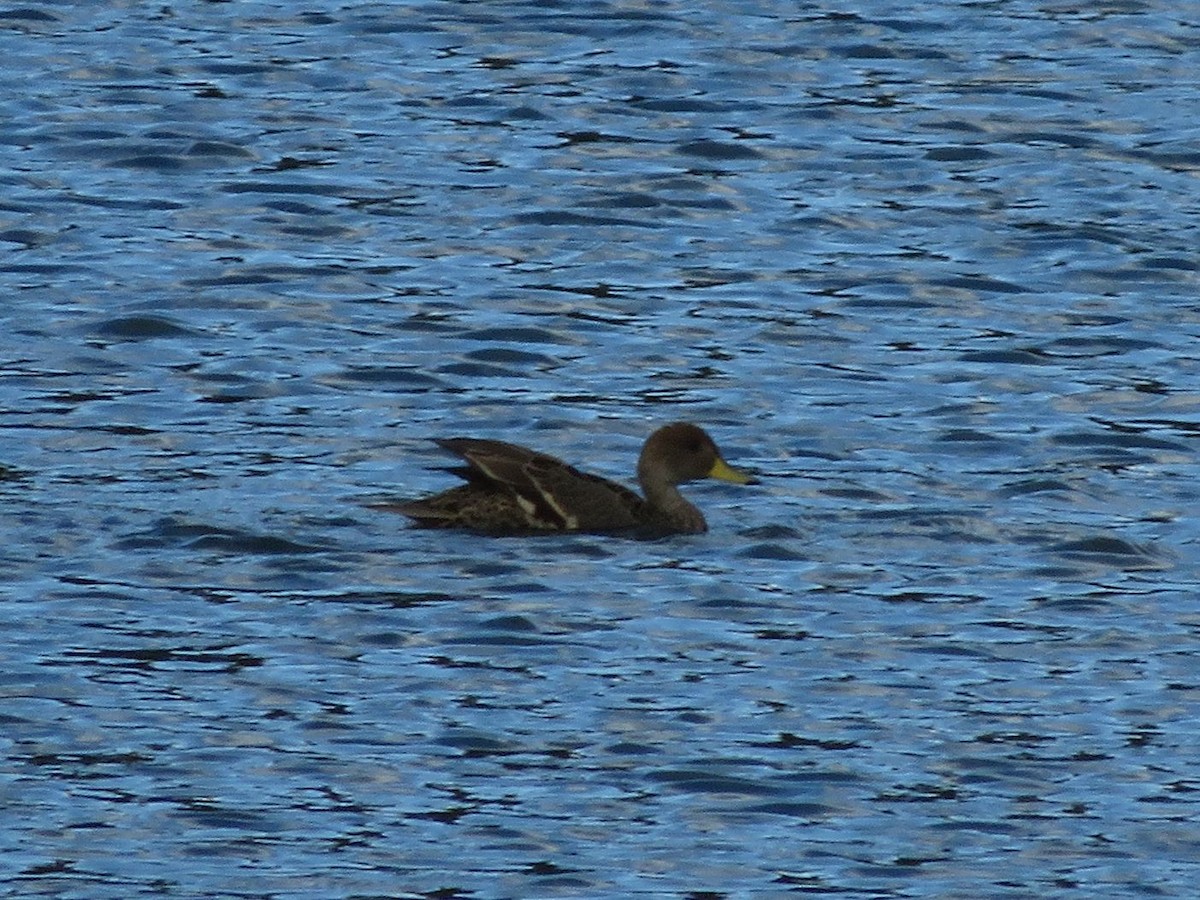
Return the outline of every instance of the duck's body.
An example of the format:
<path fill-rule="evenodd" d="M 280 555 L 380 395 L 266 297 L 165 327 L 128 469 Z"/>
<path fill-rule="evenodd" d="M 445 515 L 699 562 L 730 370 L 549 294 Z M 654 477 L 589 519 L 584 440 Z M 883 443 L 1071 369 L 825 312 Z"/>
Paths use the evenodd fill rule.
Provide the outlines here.
<path fill-rule="evenodd" d="M 697 426 L 687 423 L 675 423 L 656 430 L 645 443 L 638 464 L 638 478 L 644 497 L 617 483 L 581 471 L 557 458 L 516 445 L 488 439 L 456 438 L 437 440 L 438 445 L 461 457 L 468 465 L 450 470 L 464 478 L 466 483 L 434 496 L 387 507 L 426 527 L 463 528 L 498 534 L 525 534 L 555 532 L 602 532 L 699 533 L 708 530 L 703 514 L 680 494 L 676 485 L 708 476 L 744 485 L 754 480 L 726 465 L 710 436 Z"/>

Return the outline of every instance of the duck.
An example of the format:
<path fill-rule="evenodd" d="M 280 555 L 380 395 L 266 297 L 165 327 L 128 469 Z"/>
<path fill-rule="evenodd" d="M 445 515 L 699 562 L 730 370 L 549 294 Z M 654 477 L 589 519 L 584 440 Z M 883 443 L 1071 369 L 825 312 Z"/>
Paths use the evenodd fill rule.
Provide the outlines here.
<path fill-rule="evenodd" d="M 409 517 L 416 526 L 431 528 L 459 528 L 496 535 L 523 535 L 574 532 L 599 533 L 635 532 L 652 536 L 705 533 L 708 527 L 704 515 L 678 491 L 678 485 L 707 477 L 741 485 L 757 483 L 757 479 L 728 465 L 707 431 L 690 422 L 675 422 L 656 429 L 644 443 L 636 466 L 642 495 L 614 481 L 577 469 L 560 459 L 516 444 L 490 439 L 466 437 L 435 439 L 436 445 L 462 459 L 466 465 L 448 469 L 466 482 L 429 497 L 382 506 Z"/>

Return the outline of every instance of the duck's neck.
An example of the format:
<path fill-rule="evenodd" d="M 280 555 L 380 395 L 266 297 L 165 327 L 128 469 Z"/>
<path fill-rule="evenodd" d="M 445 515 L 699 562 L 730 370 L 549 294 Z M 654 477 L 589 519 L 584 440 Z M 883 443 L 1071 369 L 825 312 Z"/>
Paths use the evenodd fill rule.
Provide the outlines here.
<path fill-rule="evenodd" d="M 647 479 L 639 479 L 646 500 L 664 520 L 674 528 L 685 533 L 701 533 L 707 531 L 707 524 L 701 512 L 683 496 L 676 486 Z"/>

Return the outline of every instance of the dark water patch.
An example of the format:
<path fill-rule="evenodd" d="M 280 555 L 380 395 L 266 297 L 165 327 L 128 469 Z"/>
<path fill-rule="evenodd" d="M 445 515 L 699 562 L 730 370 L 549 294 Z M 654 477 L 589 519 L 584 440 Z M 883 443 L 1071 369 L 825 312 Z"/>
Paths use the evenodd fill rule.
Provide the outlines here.
<path fill-rule="evenodd" d="M 466 574 L 477 577 L 486 578 L 502 577 L 522 574 L 525 570 L 523 566 L 517 564 L 487 560 L 469 563 L 463 566 L 462 571 Z"/>
<path fill-rule="evenodd" d="M 865 503 L 891 503 L 896 501 L 895 497 L 883 494 L 871 489 L 854 487 L 838 487 L 834 488 L 823 488 L 818 491 L 822 496 L 826 496 L 836 499 L 842 499 Z"/>
<path fill-rule="evenodd" d="M 967 351 L 959 354 L 958 359 L 964 362 L 980 364 L 1028 365 L 1047 365 L 1050 361 L 1048 355 L 1040 348 L 1024 349 Z"/>
<path fill-rule="evenodd" d="M 1121 337 L 1114 335 L 1099 335 L 1084 337 L 1066 337 L 1057 339 L 1047 344 L 1044 349 L 1053 356 L 1091 358 L 1109 355 L 1118 355 L 1162 346 L 1154 342 Z"/>
<path fill-rule="evenodd" d="M 1087 538 L 1062 542 L 1047 548 L 1052 552 L 1068 555 L 1096 556 L 1104 558 L 1143 561 L 1150 561 L 1153 557 L 1148 551 L 1134 543 L 1123 539 L 1104 536 L 1096 536 Z"/>
<path fill-rule="evenodd" d="M 943 833 L 950 832 L 957 834 L 966 833 L 973 833 L 1010 836 L 1019 833 L 1020 827 L 1016 824 L 999 821 L 968 818 L 964 818 L 940 823 L 933 828 L 934 831 Z"/>
<path fill-rule="evenodd" d="M 961 795 L 961 789 L 957 785 L 918 782 L 914 783 L 893 785 L 875 798 L 879 803 L 927 803 L 958 799 Z"/>
<path fill-rule="evenodd" d="M 254 172 L 283 172 L 310 169 L 319 169 L 332 165 L 332 161 L 322 158 L 299 158 L 285 155 L 255 169 Z"/>
<path fill-rule="evenodd" d="M 1131 429 L 1115 430 L 1104 432 L 1075 432 L 1052 435 L 1049 440 L 1054 444 L 1070 447 L 1108 447 L 1120 449 L 1145 449 L 1168 450 L 1184 453 L 1190 452 L 1191 448 L 1176 441 L 1153 437 Z"/>
<path fill-rule="evenodd" d="M 468 758 L 484 758 L 529 753 L 528 749 L 513 741 L 500 739 L 480 733 L 459 731 L 445 734 L 437 738 L 434 743 L 439 746 L 445 747 L 459 752 Z"/>
<path fill-rule="evenodd" d="M 766 783 L 741 777 L 711 773 L 702 769 L 657 769 L 645 773 L 646 779 L 684 793 L 725 794 L 748 796 L 761 795 L 774 793 L 777 789 Z"/>
<path fill-rule="evenodd" d="M 49 244 L 58 239 L 58 233 L 49 231 L 38 231 L 30 229 L 13 228 L 0 231 L 0 242 L 18 244 L 25 249 L 31 249 Z"/>
<path fill-rule="evenodd" d="M 119 157 L 113 160 L 109 164 L 115 167 L 164 173 L 173 173 L 180 172 L 188 166 L 188 160 L 181 156 L 157 152 L 159 153 L 145 153 Z"/>
<path fill-rule="evenodd" d="M 750 611 L 756 608 L 759 604 L 753 601 L 731 596 L 710 597 L 696 602 L 696 608 L 706 611 L 710 611 L 723 616 L 728 615 L 735 615 L 743 611 Z"/>
<path fill-rule="evenodd" d="M 642 110 L 656 112 L 679 113 L 717 113 L 729 110 L 729 104 L 714 100 L 702 99 L 695 97 L 670 97 L 666 98 L 636 98 L 631 104 Z"/>
<path fill-rule="evenodd" d="M 143 672 L 171 670 L 196 672 L 209 671 L 235 672 L 264 665 L 266 660 L 254 654 L 230 650 L 224 646 L 209 648 L 189 646 L 173 647 L 112 647 L 66 648 L 53 658 L 43 660 L 43 664 L 49 666 L 73 665 L 80 661 L 90 662 L 102 667 L 112 667 Z"/>
<path fill-rule="evenodd" d="M 408 390 L 419 391 L 430 390 L 446 386 L 446 382 L 427 372 L 405 366 L 353 366 L 334 374 L 319 376 L 317 380 L 323 384 L 351 389 L 364 384 L 386 386 L 390 389 L 402 388 Z"/>
<path fill-rule="evenodd" d="M 854 43 L 830 48 L 835 55 L 848 59 L 865 60 L 892 60 L 905 58 L 905 49 L 882 44 L 868 43 Z"/>
<path fill-rule="evenodd" d="M 1035 478 L 1019 480 L 1006 485 L 996 491 L 997 496 L 1008 497 L 1013 497 L 1031 494 L 1060 492 L 1061 493 L 1075 493 L 1075 489 L 1067 483 L 1057 479 L 1049 478 Z"/>
<path fill-rule="evenodd" d="M 840 812 L 838 808 L 819 803 L 790 801 L 776 801 L 767 803 L 749 805 L 742 808 L 742 812 L 753 814 L 759 814 L 774 815 L 810 821 L 826 819 Z"/>
<path fill-rule="evenodd" d="M 54 769 L 56 777 L 75 778 L 89 778 L 104 777 L 104 772 L 96 772 L 99 767 L 116 767 L 141 766 L 154 761 L 152 756 L 137 752 L 99 752 L 95 753 L 77 752 L 75 753 L 35 753 L 14 755 L 14 759 L 27 765 Z"/>
<path fill-rule="evenodd" d="M 279 537 L 168 518 L 161 520 L 151 528 L 128 535 L 114 542 L 117 549 L 133 551 L 175 548 L 214 550 L 232 554 L 270 555 L 279 554 L 308 554 L 316 552 L 322 548 L 302 544 Z"/>
<path fill-rule="evenodd" d="M 751 272 L 724 270 L 709 266 L 704 267 L 684 268 L 680 270 L 684 277 L 680 283 L 680 287 L 686 289 L 701 289 L 748 283 L 755 280 L 755 275 Z"/>
<path fill-rule="evenodd" d="M 129 139 L 129 132 L 124 130 L 117 130 L 109 128 L 81 126 L 82 127 L 70 127 L 59 129 L 56 133 L 59 137 L 82 141 L 112 141 Z"/>
<path fill-rule="evenodd" d="M 1047 596 L 1032 598 L 1030 602 L 1040 609 L 1061 612 L 1084 614 L 1097 614 L 1111 611 L 1120 598 L 1108 592 L 1092 594 L 1069 594 L 1064 592 L 1064 596 Z M 1094 570 L 1088 567 L 1052 566 L 1043 566 L 1032 571 L 1035 576 L 1057 580 L 1067 583 L 1081 581 L 1096 574 Z M 1104 563 L 1103 559 L 1097 561 Z"/>
<path fill-rule="evenodd" d="M 1079 223 L 1064 223 L 1039 220 L 1033 220 L 1014 225 L 1017 229 L 1031 232 L 1030 237 L 1061 246 L 1069 246 L 1076 243 L 1084 245 L 1094 243 L 1117 247 L 1124 247 L 1128 240 L 1127 236 L 1112 228 L 1096 223 L 1089 222 Z M 1111 320 L 1118 317 L 1107 315 L 1097 319 L 1085 314 L 1069 314 L 1068 318 L 1082 324 L 1112 325 L 1117 323 Z"/>
<path fill-rule="evenodd" d="M 469 330 L 459 335 L 465 340 L 483 341 L 501 343 L 530 344 L 547 343 L 552 344 L 571 343 L 565 334 L 541 328 L 522 326 L 501 326 Z"/>
<path fill-rule="evenodd" d="M 238 404 L 256 401 L 278 396 L 278 390 L 264 382 L 257 383 L 247 382 L 238 387 L 229 387 L 205 393 L 197 397 L 197 402 L 209 404 Z"/>
<path fill-rule="evenodd" d="M 210 61 L 198 67 L 202 71 L 216 75 L 234 76 L 243 75 L 255 75 L 267 73 L 272 70 L 272 65 L 264 63 Z"/>
<path fill-rule="evenodd" d="M 587 204 L 599 208 L 628 209 L 651 209 L 663 207 L 667 205 L 662 199 L 649 192 L 622 191 L 601 195 Z"/>
<path fill-rule="evenodd" d="M 115 425 L 101 426 L 97 427 L 94 431 L 117 435 L 143 437 L 153 435 L 159 435 L 163 433 L 160 429 L 127 424 L 113 424 Z"/>
<path fill-rule="evenodd" d="M 1008 745 L 1026 748 L 1037 748 L 1054 742 L 1057 738 L 1054 736 L 1022 731 L 994 731 L 990 732 L 983 732 L 974 736 L 972 740 L 979 743 Z"/>
<path fill-rule="evenodd" d="M 916 603 L 927 604 L 943 604 L 947 603 L 960 604 L 978 603 L 986 600 L 984 596 L 962 593 L 955 593 L 935 591 L 905 590 L 892 593 L 880 594 L 877 598 L 884 602 L 902 604 Z"/>
<path fill-rule="evenodd" d="M 423 591 L 379 590 L 343 590 L 335 592 L 313 592 L 297 593 L 293 591 L 284 592 L 278 595 L 281 602 L 307 602 L 332 603 L 372 606 L 380 606 L 397 609 L 407 609 L 459 600 L 458 596 L 453 594 Z"/>
<path fill-rule="evenodd" d="M 490 630 L 521 632 L 536 632 L 541 631 L 535 623 L 525 616 L 515 615 L 506 615 L 492 618 L 479 623 L 479 627 Z"/>
<path fill-rule="evenodd" d="M 1005 139 L 1017 143 L 1040 145 L 1049 145 L 1074 149 L 1089 149 L 1101 146 L 1101 142 L 1093 136 L 1077 132 L 1040 130 L 1018 131 L 1010 131 L 1004 135 Z"/>
<path fill-rule="evenodd" d="M 801 532 L 790 526 L 775 523 L 771 523 L 745 529 L 739 533 L 745 538 L 766 541 L 800 540 L 804 537 Z"/>
<path fill-rule="evenodd" d="M 281 200 L 263 203 L 265 208 L 297 216 L 330 216 L 335 214 L 334 210 L 322 208 L 312 204 L 289 200 Z"/>
<path fill-rule="evenodd" d="M 444 643 L 449 647 L 482 647 L 493 648 L 508 647 L 528 649 L 537 648 L 549 649 L 561 646 L 561 642 L 551 638 L 500 630 L 485 632 L 475 632 L 445 638 Z"/>
<path fill-rule="evenodd" d="M 590 284 L 564 284 L 548 282 L 532 282 L 519 286 L 524 290 L 557 293 L 602 299 L 626 297 L 629 293 L 629 287 L 605 282 Z M 566 312 L 566 316 L 576 321 L 614 325 L 625 324 L 638 321 L 637 317 L 614 312 L 607 314 L 575 309 Z"/>
<path fill-rule="evenodd" d="M 346 274 L 346 270 L 342 266 L 321 264 L 315 265 L 308 265 L 298 262 L 292 266 L 266 265 L 231 266 L 219 275 L 207 275 L 186 280 L 185 286 L 195 288 L 246 287 L 260 285 L 286 284 L 302 279 L 337 278 Z"/>
<path fill-rule="evenodd" d="M 493 363 L 502 365 L 509 364 L 536 367 L 543 370 L 555 368 L 562 365 L 561 361 L 544 355 L 511 348 L 491 348 L 489 349 L 473 351 L 466 354 L 466 358 L 484 363 Z"/>
<path fill-rule="evenodd" d="M 855 309 L 901 310 L 901 311 L 934 309 L 937 305 L 933 301 L 909 296 L 883 297 L 875 296 L 869 297 L 851 296 L 841 301 L 842 305 Z"/>
<path fill-rule="evenodd" d="M 610 745 L 603 748 L 605 752 L 619 756 L 631 756 L 638 757 L 650 755 L 661 754 L 663 748 L 654 744 L 646 744 L 627 741 Z"/>
<path fill-rule="evenodd" d="M 1141 265 L 1146 268 L 1175 270 L 1190 273 L 1200 270 L 1200 263 L 1196 259 L 1165 256 L 1140 258 Z M 1197 154 L 1197 159 L 1200 160 L 1200 154 Z"/>
<path fill-rule="evenodd" d="M 1130 156 L 1170 170 L 1182 172 L 1194 172 L 1200 169 L 1200 152 L 1190 149 L 1174 151 L 1153 150 L 1140 148 L 1129 151 Z"/>
<path fill-rule="evenodd" d="M 124 211 L 168 212 L 185 208 L 187 204 L 182 201 L 173 199 L 149 197 L 124 198 L 71 193 L 49 198 L 47 202 Z"/>
<path fill-rule="evenodd" d="M 1130 423 L 1129 427 L 1135 428 L 1164 429 L 1176 431 L 1187 437 L 1200 437 L 1200 420 L 1158 419 L 1139 419 L 1134 423 Z"/>
<path fill-rule="evenodd" d="M 953 163 L 970 162 L 977 162 L 993 159 L 996 155 L 985 147 L 974 145 L 949 145 L 930 149 L 925 152 L 925 157 L 928 161 Z"/>
<path fill-rule="evenodd" d="M 1031 622 L 1020 619 L 992 619 L 990 620 L 980 620 L 973 624 L 986 628 L 1017 632 L 1027 632 L 1036 634 L 1039 639 L 1050 640 L 1071 640 L 1074 634 L 1073 629 L 1063 626 Z"/>
<path fill-rule="evenodd" d="M 11 22 L 50 23 L 60 23 L 62 19 L 41 9 L 25 7 L 19 7 L 0 11 L 0 20 Z"/>
<path fill-rule="evenodd" d="M 403 330 L 418 333 L 445 335 L 457 334 L 461 327 L 456 323 L 451 315 L 429 312 L 418 312 L 404 318 L 397 326 Z"/>
<path fill-rule="evenodd" d="M 248 181 L 232 182 L 221 185 L 218 190 L 230 194 L 263 194 L 268 195 L 285 194 L 325 196 L 339 198 L 358 197 L 361 203 L 360 186 L 348 184 L 337 184 L 320 181 L 306 182 L 305 181 Z"/>
<path fill-rule="evenodd" d="M 976 520 L 982 514 L 969 511 L 918 506 L 905 506 L 893 508 L 873 507 L 855 511 L 856 516 L 866 521 L 896 522 L 905 527 L 931 529 L 947 539 L 976 541 L 980 536 L 968 530 L 956 530 L 959 524 Z"/>
<path fill-rule="evenodd" d="M 179 808 L 174 811 L 173 817 L 188 823 L 193 827 L 254 834 L 261 836 L 276 834 L 284 830 L 281 822 L 273 816 L 240 806 L 225 804 L 213 799 L 186 798 L 181 800 Z"/>
<path fill-rule="evenodd" d="M 937 436 L 938 441 L 953 443 L 998 443 L 1001 439 L 995 436 L 972 429 L 951 429 Z"/>
<path fill-rule="evenodd" d="M 14 482 L 27 479 L 33 474 L 30 470 L 26 470 L 18 467 L 9 465 L 4 463 L 0 463 L 0 482 Z"/>
<path fill-rule="evenodd" d="M 790 750 L 797 749 L 815 749 L 838 752 L 861 748 L 862 744 L 856 741 L 836 740 L 812 738 L 785 732 L 778 735 L 774 741 L 755 743 L 754 746 L 766 749 Z"/>
<path fill-rule="evenodd" d="M 984 648 L 969 646 L 957 643 L 937 642 L 924 642 L 912 649 L 915 654 L 926 655 L 942 658 L 953 659 L 966 659 L 999 663 L 1003 661 L 1001 657 Z"/>
<path fill-rule="evenodd" d="M 323 548 L 302 544 L 283 538 L 267 535 L 262 535 L 232 530 L 222 530 L 213 532 L 196 538 L 185 545 L 188 549 L 211 550 L 234 554 L 265 554 L 269 555 L 288 554 L 306 554 L 317 552 Z"/>
<path fill-rule="evenodd" d="M 0 273 L 20 275 L 65 275 L 76 274 L 86 271 L 84 267 L 70 263 L 17 263 L 15 264 L 0 264 Z"/>
<path fill-rule="evenodd" d="M 681 154 L 707 160 L 718 161 L 730 161 L 759 159 L 763 156 L 757 149 L 744 143 L 710 140 L 706 139 L 687 142 L 677 148 Z"/>
<path fill-rule="evenodd" d="M 797 561 L 811 558 L 801 551 L 777 542 L 761 542 L 738 551 L 738 556 L 749 559 L 785 561 Z"/>
<path fill-rule="evenodd" d="M 986 294 L 990 293 L 1007 294 L 1021 294 L 1029 291 L 1026 287 L 996 278 L 984 275 L 969 275 L 938 279 L 933 282 L 940 286 Z"/>
<path fill-rule="evenodd" d="M 243 146 L 215 140 L 198 140 L 191 144 L 185 151 L 187 156 L 215 157 L 241 159 L 252 159 L 256 158 L 254 153 Z"/>
<path fill-rule="evenodd" d="M 502 582 L 488 588 L 504 596 L 517 596 L 531 594 L 538 594 L 550 592 L 554 592 L 558 589 L 541 582 L 530 580 L 515 580 L 507 582 Z"/>
<path fill-rule="evenodd" d="M 462 361 L 443 364 L 437 368 L 438 375 L 444 376 L 466 378 L 511 379 L 523 379 L 529 374 L 521 370 L 501 366 L 475 362 Z"/>
<path fill-rule="evenodd" d="M 626 217 L 604 216 L 577 212 L 569 210 L 540 210 L 514 215 L 513 221 L 520 224 L 553 227 L 573 226 L 578 227 L 616 227 L 645 229 L 662 227 L 660 222 L 653 220 L 634 219 Z"/>
<path fill-rule="evenodd" d="M 101 337 L 124 341 L 137 341 L 166 338 L 193 339 L 200 337 L 201 333 L 165 316 L 149 315 L 136 315 L 119 317 L 106 320 L 93 327 L 91 333 Z"/>

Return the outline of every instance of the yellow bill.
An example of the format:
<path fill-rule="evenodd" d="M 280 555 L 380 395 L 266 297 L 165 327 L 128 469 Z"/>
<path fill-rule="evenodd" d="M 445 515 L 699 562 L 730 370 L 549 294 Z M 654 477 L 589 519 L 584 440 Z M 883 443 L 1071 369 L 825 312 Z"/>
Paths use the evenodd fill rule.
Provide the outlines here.
<path fill-rule="evenodd" d="M 737 484 L 751 484 L 757 481 L 754 477 L 734 469 L 727 464 L 724 460 L 718 457 L 707 475 L 712 478 Z"/>

